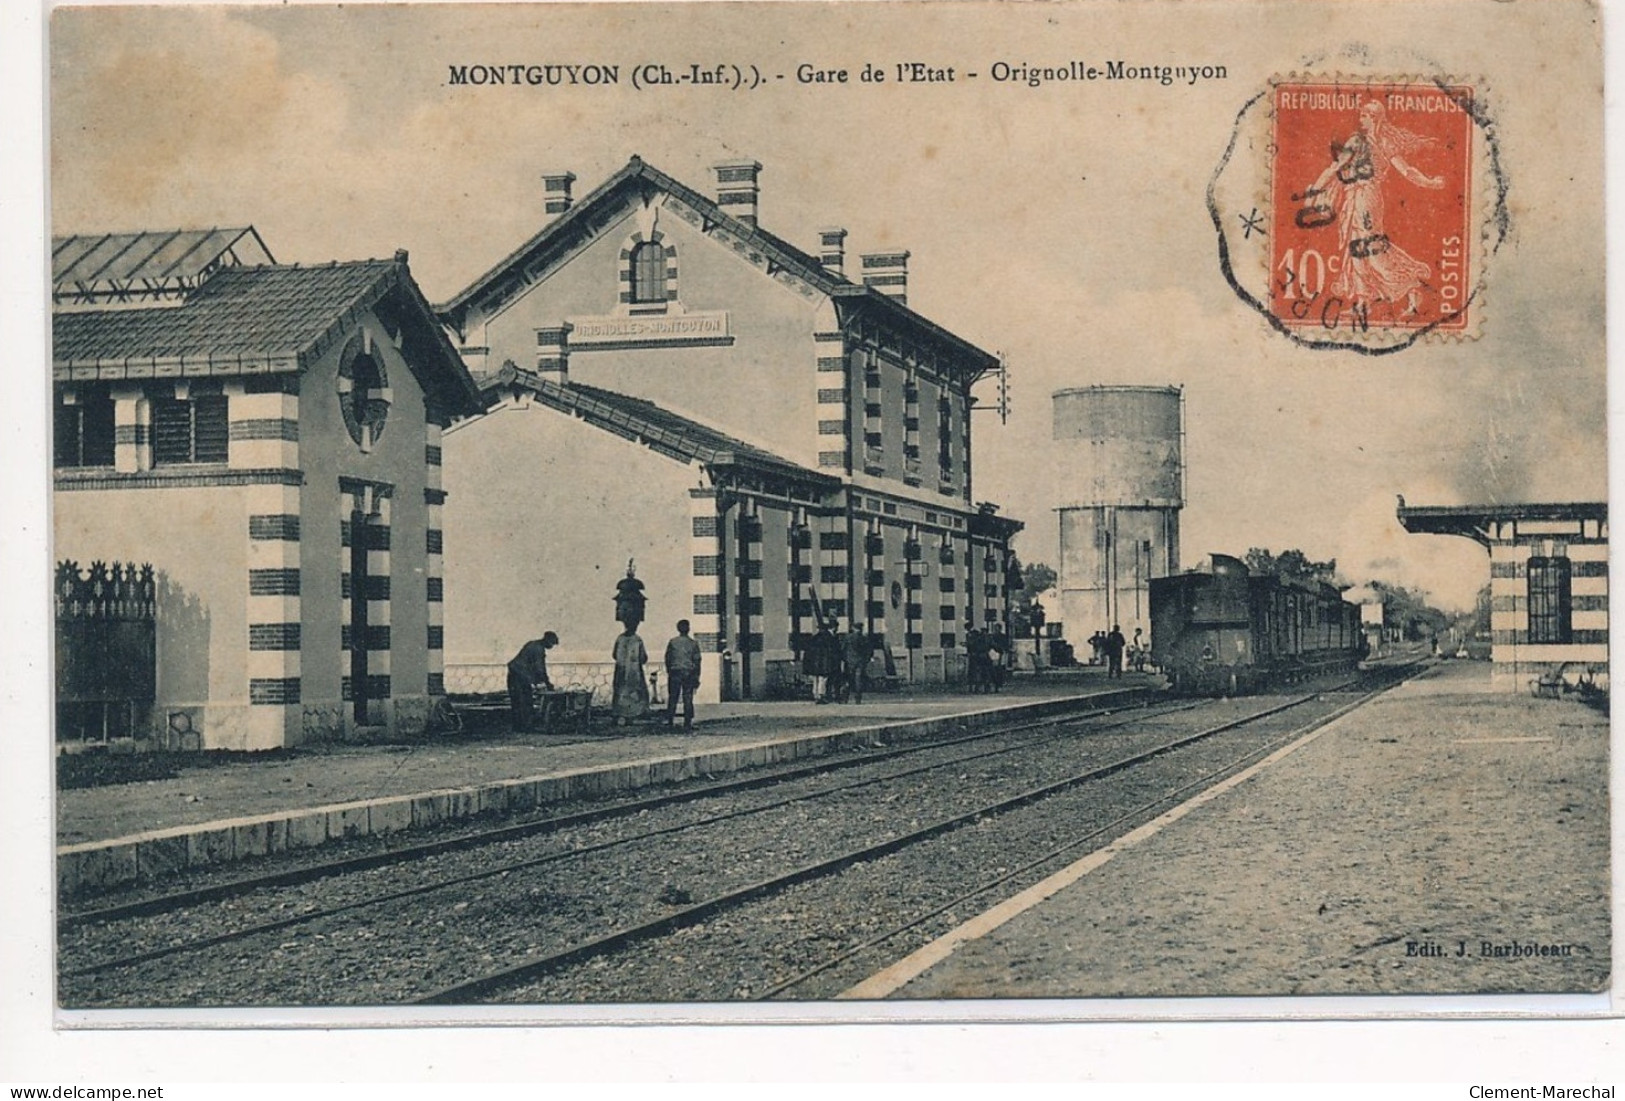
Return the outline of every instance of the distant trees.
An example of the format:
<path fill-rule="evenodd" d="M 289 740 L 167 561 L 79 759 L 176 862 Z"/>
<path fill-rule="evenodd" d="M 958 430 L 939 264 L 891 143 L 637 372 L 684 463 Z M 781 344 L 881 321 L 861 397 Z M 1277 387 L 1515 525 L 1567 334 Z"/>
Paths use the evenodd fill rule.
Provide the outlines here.
<path fill-rule="evenodd" d="M 1035 562 L 1022 566 L 1022 588 L 1011 592 L 1011 629 L 1014 637 L 1029 637 L 1033 635 L 1035 625 L 1035 598 L 1044 592 L 1054 588 L 1058 578 L 1057 572 L 1051 567 L 1041 562 Z"/>
<path fill-rule="evenodd" d="M 1444 635 L 1450 623 L 1450 615 L 1428 604 L 1426 593 L 1376 580 L 1369 582 L 1369 587 L 1382 597 L 1385 627 L 1397 628 L 1404 639 L 1415 641 Z"/>
<path fill-rule="evenodd" d="M 1324 561 L 1315 561 L 1295 547 L 1276 554 L 1265 548 L 1249 548 L 1244 561 L 1253 574 L 1272 575 L 1286 579 L 1323 582 L 1337 584 L 1337 563 L 1335 558 Z"/>

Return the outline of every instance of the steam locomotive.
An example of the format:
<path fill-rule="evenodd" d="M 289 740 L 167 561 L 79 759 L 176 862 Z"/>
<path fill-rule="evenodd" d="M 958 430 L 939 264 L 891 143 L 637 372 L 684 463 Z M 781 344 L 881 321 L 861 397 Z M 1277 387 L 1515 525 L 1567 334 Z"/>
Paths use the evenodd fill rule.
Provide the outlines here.
<path fill-rule="evenodd" d="M 1202 695 L 1249 693 L 1355 667 L 1365 653 L 1358 606 L 1346 602 L 1332 585 L 1251 573 L 1244 561 L 1215 553 L 1208 568 L 1150 580 L 1152 661 L 1163 669 L 1176 693 Z"/>

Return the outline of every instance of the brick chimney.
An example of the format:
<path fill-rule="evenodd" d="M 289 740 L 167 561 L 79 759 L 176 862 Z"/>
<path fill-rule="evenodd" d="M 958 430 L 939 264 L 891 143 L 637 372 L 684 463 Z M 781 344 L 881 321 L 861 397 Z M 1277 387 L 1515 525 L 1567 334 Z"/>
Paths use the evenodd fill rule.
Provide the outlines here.
<path fill-rule="evenodd" d="M 907 305 L 907 264 L 911 253 L 905 250 L 862 255 L 861 260 L 863 285 L 895 299 Z"/>
<path fill-rule="evenodd" d="M 845 241 L 847 229 L 839 227 L 824 227 L 819 230 L 819 260 L 822 266 L 837 276 L 844 277 Z"/>
<path fill-rule="evenodd" d="M 556 216 L 570 209 L 573 204 L 572 187 L 577 178 L 575 174 L 570 172 L 546 173 L 542 176 L 544 191 L 545 213 L 550 216 Z"/>
<path fill-rule="evenodd" d="M 568 364 L 569 354 L 568 337 L 574 326 L 567 322 L 559 326 L 536 329 L 537 345 L 536 373 L 544 379 L 563 384 L 568 383 Z"/>
<path fill-rule="evenodd" d="M 724 212 L 753 227 L 757 225 L 759 189 L 758 179 L 762 168 L 761 163 L 751 160 L 733 160 L 714 164 L 717 180 L 716 202 Z"/>

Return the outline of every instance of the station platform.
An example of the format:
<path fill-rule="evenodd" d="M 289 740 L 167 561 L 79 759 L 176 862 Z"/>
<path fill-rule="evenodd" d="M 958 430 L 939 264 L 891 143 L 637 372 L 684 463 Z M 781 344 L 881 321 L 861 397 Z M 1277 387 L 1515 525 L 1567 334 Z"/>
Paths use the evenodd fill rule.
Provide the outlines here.
<path fill-rule="evenodd" d="M 1604 990 L 1610 973 L 1609 724 L 1606 715 L 1572 697 L 1554 700 L 1491 691 L 1488 663 L 1446 662 L 1298 741 L 1214 793 L 1196 797 L 952 931 L 842 995 L 848 999 L 1167 997 L 1411 994 L 1582 993 Z"/>
<path fill-rule="evenodd" d="M 973 695 L 944 686 L 923 686 L 917 691 L 870 692 L 861 705 L 750 701 L 699 705 L 692 731 L 667 728 L 662 721 L 617 728 L 604 716 L 585 734 L 486 732 L 403 745 L 323 746 L 185 765 L 173 778 L 56 791 L 57 881 L 63 892 L 94 891 L 138 880 L 157 880 L 181 870 L 322 845 L 335 840 L 438 826 L 482 814 L 521 813 L 564 800 L 748 768 L 844 749 L 1060 712 L 1088 697 L 1160 686 L 1161 678 L 1132 674 L 1110 681 L 1098 667 L 1013 677 L 998 694 Z"/>

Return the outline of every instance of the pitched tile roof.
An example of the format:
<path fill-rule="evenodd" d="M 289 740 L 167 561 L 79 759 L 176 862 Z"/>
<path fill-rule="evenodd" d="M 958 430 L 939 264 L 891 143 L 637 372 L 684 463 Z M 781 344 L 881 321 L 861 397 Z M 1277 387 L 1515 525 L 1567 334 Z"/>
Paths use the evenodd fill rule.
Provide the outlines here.
<path fill-rule="evenodd" d="M 479 384 L 489 396 L 506 386 L 518 385 L 534 394 L 537 400 L 554 409 L 580 416 L 583 420 L 675 458 L 716 467 L 744 467 L 824 487 L 837 486 L 839 479 L 806 467 L 643 399 L 579 383 L 561 383 L 509 365 Z"/>
<path fill-rule="evenodd" d="M 227 267 L 214 271 L 178 305 L 57 312 L 53 316 L 53 376 L 58 380 L 288 372 L 301 370 L 349 331 L 361 311 L 389 308 L 403 330 L 403 353 L 425 389 L 434 391 L 451 414 L 474 413 L 484 407 L 479 391 L 410 274 L 403 252 L 394 259 L 328 263 L 324 265 Z"/>
<path fill-rule="evenodd" d="M 321 339 L 349 311 L 367 308 L 395 283 L 393 261 L 363 261 L 314 267 L 245 267 L 223 269 L 213 274 L 180 305 L 57 313 L 53 318 L 54 361 L 59 365 L 158 360 L 200 359 L 218 363 L 232 360 L 282 362 L 290 369 L 321 344 Z"/>
<path fill-rule="evenodd" d="M 676 196 L 711 222 L 723 225 L 767 259 L 770 268 L 786 271 L 846 305 L 875 311 L 891 323 L 948 349 L 968 362 L 976 375 L 997 369 L 998 358 L 939 325 L 890 296 L 835 274 L 811 255 L 763 229 L 733 218 L 710 198 L 634 156 L 619 171 L 530 238 L 454 298 L 436 309 L 450 326 L 460 327 L 468 311 L 477 304 L 485 308 L 512 299 L 534 281 L 532 273 L 584 243 L 609 209 L 640 189 L 651 186 Z"/>

